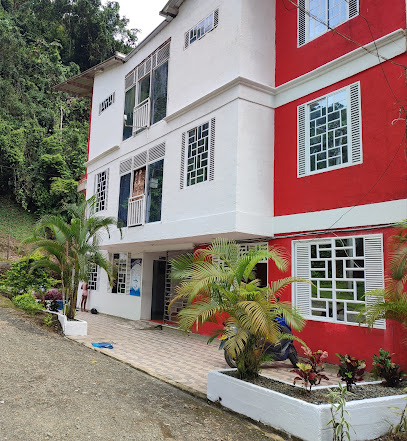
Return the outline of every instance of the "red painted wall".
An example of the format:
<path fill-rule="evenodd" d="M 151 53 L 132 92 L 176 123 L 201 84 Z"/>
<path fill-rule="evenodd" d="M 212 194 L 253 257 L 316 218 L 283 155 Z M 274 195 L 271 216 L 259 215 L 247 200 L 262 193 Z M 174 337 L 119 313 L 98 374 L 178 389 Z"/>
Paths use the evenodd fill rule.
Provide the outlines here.
<path fill-rule="evenodd" d="M 387 320 L 386 330 L 376 329 L 368 329 L 364 327 L 308 320 L 302 332 L 297 335 L 305 341 L 312 350 L 325 350 L 329 352 L 328 362 L 338 364 L 338 359 L 334 353 L 345 353 L 366 360 L 369 370 L 371 366 L 373 352 L 379 354 L 379 347 L 396 354 L 393 359 L 407 369 L 407 348 L 403 341 L 407 334 L 405 330 L 398 323 Z M 335 233 L 339 236 L 351 236 L 383 233 L 384 251 L 386 257 L 389 251 L 388 240 L 395 230 L 391 228 L 379 229 L 355 232 Z M 292 240 L 310 238 L 304 237 L 275 239 L 270 241 L 270 245 L 283 247 L 291 253 Z M 291 265 L 286 274 L 279 272 L 271 262 L 269 268 L 269 281 L 274 280 L 291 275 Z M 291 287 L 288 287 L 280 299 L 283 301 L 291 301 Z M 323 237 L 332 237 L 332 235 L 314 235 L 312 238 Z M 385 272 L 388 272 L 388 262 L 385 258 Z M 295 343 L 298 349 L 301 344 Z"/>
<path fill-rule="evenodd" d="M 399 107 L 390 91 L 380 66 L 378 66 L 275 109 L 275 181 L 274 202 L 275 216 L 324 210 L 363 204 L 367 204 L 407 198 L 407 170 L 404 152 L 405 146 L 405 120 L 392 125 L 392 121 L 399 116 Z M 362 142 L 363 160 L 362 164 L 303 177 L 297 179 L 297 106 L 318 98 L 360 80 L 361 92 Z M 407 98 L 404 69 L 386 61 L 382 66 L 398 99 L 404 106 Z M 369 192 L 372 187 L 378 180 L 396 153 L 396 157 L 378 184 Z M 407 65 L 407 56 L 403 54 L 392 61 Z M 405 112 L 401 115 L 405 119 Z"/>
<path fill-rule="evenodd" d="M 358 45 L 340 36 L 333 31 L 328 32 L 298 48 L 297 43 L 297 8 L 287 0 L 280 0 L 276 2 L 276 82 L 277 86 L 304 74 L 330 61 L 358 48 Z M 379 0 L 360 0 L 360 15 L 340 25 L 335 29 L 360 44 L 366 44 L 372 41 L 371 31 L 375 40 L 398 29 L 405 29 L 406 25 L 405 6 L 405 0 L 394 0 L 390 2 Z"/>

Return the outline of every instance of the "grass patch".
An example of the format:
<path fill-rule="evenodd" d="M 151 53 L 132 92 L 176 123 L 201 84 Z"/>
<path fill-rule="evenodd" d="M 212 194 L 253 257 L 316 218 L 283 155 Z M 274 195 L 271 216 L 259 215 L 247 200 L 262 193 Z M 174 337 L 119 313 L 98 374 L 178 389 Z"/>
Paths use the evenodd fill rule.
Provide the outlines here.
<path fill-rule="evenodd" d="M 26 211 L 18 205 L 10 198 L 0 194 L 0 260 L 5 260 L 7 256 L 7 251 L 9 247 L 9 260 L 15 260 L 23 254 L 18 251 L 21 241 L 31 234 L 34 226 L 38 219 L 38 216 Z M 9 234 L 10 236 L 10 247 L 9 244 Z"/>

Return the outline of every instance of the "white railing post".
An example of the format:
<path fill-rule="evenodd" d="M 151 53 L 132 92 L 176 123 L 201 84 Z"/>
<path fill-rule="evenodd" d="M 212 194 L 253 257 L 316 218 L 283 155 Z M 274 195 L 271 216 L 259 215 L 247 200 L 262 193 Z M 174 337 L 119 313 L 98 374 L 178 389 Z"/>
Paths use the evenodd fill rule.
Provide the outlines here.
<path fill-rule="evenodd" d="M 136 106 L 134 107 L 133 118 L 133 131 L 136 132 L 141 129 L 146 128 L 150 126 L 150 98 L 147 98 Z"/>
<path fill-rule="evenodd" d="M 129 198 L 128 209 L 128 226 L 144 225 L 145 219 L 145 201 L 144 203 L 145 195 L 137 195 Z"/>

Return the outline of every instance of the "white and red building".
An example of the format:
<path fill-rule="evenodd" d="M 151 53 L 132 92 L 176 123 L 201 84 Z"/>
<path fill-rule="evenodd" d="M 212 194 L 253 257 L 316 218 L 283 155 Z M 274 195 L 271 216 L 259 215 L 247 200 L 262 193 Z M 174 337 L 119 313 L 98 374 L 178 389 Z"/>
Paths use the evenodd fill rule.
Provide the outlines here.
<path fill-rule="evenodd" d="M 212 0 L 169 0 L 161 12 L 166 20 L 127 56 L 119 54 L 58 86 L 59 90 L 92 97 L 87 186 L 87 197 L 97 194 L 100 214 L 118 217 L 123 222 L 122 239 L 118 230 L 102 241 L 114 264 L 117 282 L 110 288 L 105 274 L 96 270 L 92 275 L 90 305 L 105 313 L 133 319 L 171 319 L 177 307 L 168 313 L 165 307 L 174 291 L 168 276 L 168 260 L 173 256 L 196 248 L 220 236 L 234 238 L 245 247 L 274 245 L 286 248 L 292 258 L 288 274 L 311 278 L 315 286 L 297 284 L 283 296 L 301 309 L 308 321 L 301 337 L 314 349 L 328 350 L 332 362 L 336 362 L 335 351 L 369 359 L 381 347 L 397 354 L 398 361 L 407 367 L 407 356 L 402 346 L 402 328 L 390 321 L 379 321 L 372 330 L 358 326 L 356 317 L 362 305 L 376 299 L 363 296 L 367 291 L 383 286 L 387 268 L 388 239 L 394 232 L 394 223 L 407 217 L 407 170 L 405 157 L 407 92 L 405 83 L 406 47 L 406 1 L 385 2 L 373 0 L 297 0 Z M 265 281 L 283 277 L 270 264 L 261 263 L 258 272 Z"/>

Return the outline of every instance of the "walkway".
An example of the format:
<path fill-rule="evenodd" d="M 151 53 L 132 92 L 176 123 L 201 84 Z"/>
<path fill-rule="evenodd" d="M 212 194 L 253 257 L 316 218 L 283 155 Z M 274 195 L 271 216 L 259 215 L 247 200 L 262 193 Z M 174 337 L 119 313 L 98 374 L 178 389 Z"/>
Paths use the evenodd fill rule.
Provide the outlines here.
<path fill-rule="evenodd" d="M 201 336 L 187 335 L 177 330 L 165 328 L 161 331 L 154 323 L 147 321 L 136 321 L 128 320 L 103 314 L 94 315 L 89 313 L 77 312 L 77 318 L 88 321 L 88 335 L 84 337 L 69 337 L 72 339 L 82 343 L 91 348 L 95 349 L 90 343 L 95 342 L 108 342 L 113 344 L 114 349 L 97 349 L 136 368 L 170 383 L 177 385 L 193 394 L 206 397 L 208 371 L 215 369 L 224 369 L 228 368 L 223 355 L 223 351 L 219 351 L 216 342 L 210 345 L 206 343 L 207 339 Z M 262 368 L 262 374 L 271 378 L 289 382 L 293 381 L 294 374 L 289 371 L 293 368 L 289 361 L 270 363 Z M 324 381 L 324 385 L 331 384 L 337 384 L 338 380 L 335 374 L 329 372 L 330 382 Z"/>

